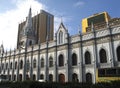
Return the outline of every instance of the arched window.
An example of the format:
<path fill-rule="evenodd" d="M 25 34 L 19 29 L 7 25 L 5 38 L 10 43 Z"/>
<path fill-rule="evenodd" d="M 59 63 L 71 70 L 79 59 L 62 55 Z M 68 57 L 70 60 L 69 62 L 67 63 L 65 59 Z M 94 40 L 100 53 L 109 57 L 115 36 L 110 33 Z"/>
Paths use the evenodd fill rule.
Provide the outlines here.
<path fill-rule="evenodd" d="M 53 82 L 53 75 L 51 74 L 49 74 L 49 82 Z"/>
<path fill-rule="evenodd" d="M 17 62 L 15 62 L 15 69 L 17 69 Z"/>
<path fill-rule="evenodd" d="M 59 33 L 59 44 L 62 44 L 63 42 L 63 32 L 61 30 Z"/>
<path fill-rule="evenodd" d="M 40 79 L 44 79 L 44 75 L 42 73 L 40 76 Z"/>
<path fill-rule="evenodd" d="M 77 56 L 74 52 L 72 55 L 72 66 L 76 66 L 77 64 Z"/>
<path fill-rule="evenodd" d="M 59 61 L 58 59 L 59 63 L 59 67 L 64 66 L 64 58 L 62 54 L 59 55 Z"/>
<path fill-rule="evenodd" d="M 33 68 L 36 68 L 36 59 L 34 59 L 33 62 Z"/>
<path fill-rule="evenodd" d="M 50 55 L 49 62 L 49 67 L 53 67 L 53 59 Z"/>
<path fill-rule="evenodd" d="M 8 63 L 6 63 L 6 69 L 8 69 Z"/>
<path fill-rule="evenodd" d="M 44 59 L 42 57 L 41 62 L 41 66 L 43 69 L 44 65 Z"/>
<path fill-rule="evenodd" d="M 91 64 L 91 57 L 89 52 L 87 50 L 85 53 L 85 64 Z"/>
<path fill-rule="evenodd" d="M 29 43 L 30 47 L 32 45 L 32 41 L 30 39 Z"/>
<path fill-rule="evenodd" d="M 4 68 L 4 63 L 2 63 L 2 71 Z"/>
<path fill-rule="evenodd" d="M 91 73 L 87 73 L 86 76 L 86 82 L 88 83 L 92 83 L 92 74 Z"/>
<path fill-rule="evenodd" d="M 120 61 L 120 45 L 117 49 L 117 60 Z"/>
<path fill-rule="evenodd" d="M 10 69 L 12 69 L 12 61 L 10 64 Z"/>
<path fill-rule="evenodd" d="M 29 58 L 26 62 L 26 69 L 28 73 L 30 67 Z"/>
<path fill-rule="evenodd" d="M 20 69 L 24 68 L 23 67 L 23 61 L 21 59 L 20 64 Z"/>
<path fill-rule="evenodd" d="M 101 49 L 99 53 L 100 59 L 100 63 L 107 63 L 107 59 L 106 52 L 104 49 Z"/>

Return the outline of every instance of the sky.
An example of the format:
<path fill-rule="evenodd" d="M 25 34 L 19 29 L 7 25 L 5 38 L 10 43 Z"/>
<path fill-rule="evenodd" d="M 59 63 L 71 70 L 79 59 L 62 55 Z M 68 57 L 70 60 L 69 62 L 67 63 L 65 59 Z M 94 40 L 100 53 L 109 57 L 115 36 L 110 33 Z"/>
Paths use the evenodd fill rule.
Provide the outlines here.
<path fill-rule="evenodd" d="M 41 9 L 42 9 L 54 15 L 54 31 L 55 33 L 58 29 L 61 19 L 70 34 L 71 35 L 77 34 L 80 28 L 80 32 L 81 30 L 81 23 L 82 19 L 97 13 L 105 11 L 109 13 L 109 14 L 112 18 L 119 17 L 120 17 L 120 0 L 0 0 L 0 45 L 3 44 L 5 49 L 8 50 L 16 48 L 17 43 L 18 25 L 20 23 L 26 20 L 30 6 L 32 9 L 32 16 L 34 16 L 38 13 L 39 13 Z"/>

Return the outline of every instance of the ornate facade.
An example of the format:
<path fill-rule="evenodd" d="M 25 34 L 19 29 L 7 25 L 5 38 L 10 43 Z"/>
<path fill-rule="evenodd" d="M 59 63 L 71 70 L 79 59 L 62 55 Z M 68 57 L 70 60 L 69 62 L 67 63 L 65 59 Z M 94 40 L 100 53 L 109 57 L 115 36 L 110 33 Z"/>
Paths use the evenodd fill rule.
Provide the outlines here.
<path fill-rule="evenodd" d="M 71 36 L 69 35 L 68 31 L 64 25 L 62 21 L 56 33 L 53 41 L 48 41 L 48 38 L 46 38 L 46 42 L 42 43 L 40 43 L 40 39 L 37 45 L 33 43 L 29 44 L 28 42 L 31 38 L 33 42 L 34 40 L 34 34 L 32 38 L 29 34 L 24 36 L 27 36 L 22 38 L 25 40 L 25 47 L 12 50 L 8 52 L 4 52 L 3 44 L 2 46 L 1 44 L 0 53 L 0 64 L 1 70 L 0 68 L 0 73 L 8 75 L 10 81 L 14 81 L 33 80 L 37 80 L 42 79 L 47 81 L 68 82 L 72 81 L 87 82 L 91 82 L 95 83 L 96 81 L 96 69 L 99 68 L 103 68 L 110 67 L 108 68 L 116 67 L 120 67 L 120 18 L 113 18 L 115 19 L 111 19 L 108 23 L 103 23 L 97 26 L 97 27 L 93 25 L 90 27 L 88 27 L 91 31 L 84 34 L 79 33 L 75 35 Z M 29 27 L 28 31 L 32 30 Z M 95 28 L 97 28 L 100 30 L 95 30 Z"/>

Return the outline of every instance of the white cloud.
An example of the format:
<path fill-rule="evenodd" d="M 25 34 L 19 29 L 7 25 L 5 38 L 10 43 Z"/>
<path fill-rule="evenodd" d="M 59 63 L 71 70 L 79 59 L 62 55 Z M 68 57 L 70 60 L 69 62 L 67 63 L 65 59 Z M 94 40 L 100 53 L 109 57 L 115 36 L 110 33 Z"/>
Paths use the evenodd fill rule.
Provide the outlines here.
<path fill-rule="evenodd" d="M 9 50 L 10 48 L 12 49 L 16 48 L 17 42 L 18 26 L 18 24 L 26 20 L 26 18 L 28 14 L 29 9 L 31 6 L 32 10 L 32 14 L 33 16 L 40 12 L 40 8 L 41 9 L 45 10 L 49 12 L 50 11 L 51 11 L 50 13 L 54 15 L 54 30 L 56 33 L 56 29 L 57 31 L 61 21 L 61 15 L 62 17 L 62 19 L 63 23 L 67 23 L 67 22 L 71 21 L 71 17 L 67 17 L 63 16 L 63 13 L 57 12 L 56 10 L 52 11 L 50 10 L 48 11 L 48 8 L 44 5 L 36 0 L 13 0 L 10 2 L 14 4 L 16 8 L 0 13 L 0 25 L 1 23 L 0 28 L 0 44 L 2 44 L 2 42 L 3 42 L 5 49 Z"/>
<path fill-rule="evenodd" d="M 46 7 L 41 3 L 35 0 L 12 0 L 12 4 L 13 2 L 16 6 L 16 8 L 12 9 L 11 10 L 0 13 L 0 44 L 1 44 L 3 40 L 3 43 L 5 48 L 8 49 L 16 47 L 17 40 L 18 24 L 24 20 L 22 19 L 26 20 L 25 19 L 28 14 L 28 12 L 31 5 L 33 15 L 35 15 L 40 12 L 40 9 L 46 9 Z"/>
<path fill-rule="evenodd" d="M 75 3 L 74 6 L 76 7 L 80 7 L 84 5 L 85 3 L 81 1 L 79 1 Z"/>

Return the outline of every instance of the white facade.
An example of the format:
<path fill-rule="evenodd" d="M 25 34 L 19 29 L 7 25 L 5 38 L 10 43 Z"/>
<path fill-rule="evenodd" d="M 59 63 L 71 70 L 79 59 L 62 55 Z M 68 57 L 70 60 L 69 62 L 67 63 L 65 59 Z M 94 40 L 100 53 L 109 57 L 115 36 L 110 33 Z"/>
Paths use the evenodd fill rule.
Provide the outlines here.
<path fill-rule="evenodd" d="M 118 23 L 114 25 L 110 25 L 108 29 L 107 25 L 106 28 L 97 30 L 95 31 L 84 34 L 79 33 L 73 36 L 69 36 L 69 34 L 63 23 L 61 23 L 55 35 L 55 40 L 48 42 L 47 39 L 45 43 L 28 46 L 24 48 L 15 49 L 15 50 L 7 52 L 3 52 L 3 46 L 1 46 L 0 55 L 0 61 L 1 59 L 0 66 L 0 73 L 8 75 L 10 81 L 16 80 L 14 81 L 33 80 L 37 80 L 42 79 L 46 81 L 68 82 L 75 81 L 83 82 L 90 81 L 94 83 L 96 82 L 96 70 L 97 68 L 116 67 L 120 67 L 120 55 L 118 55 L 118 53 L 120 54 L 120 18 Z M 86 78 L 90 76 L 92 78 Z"/>

